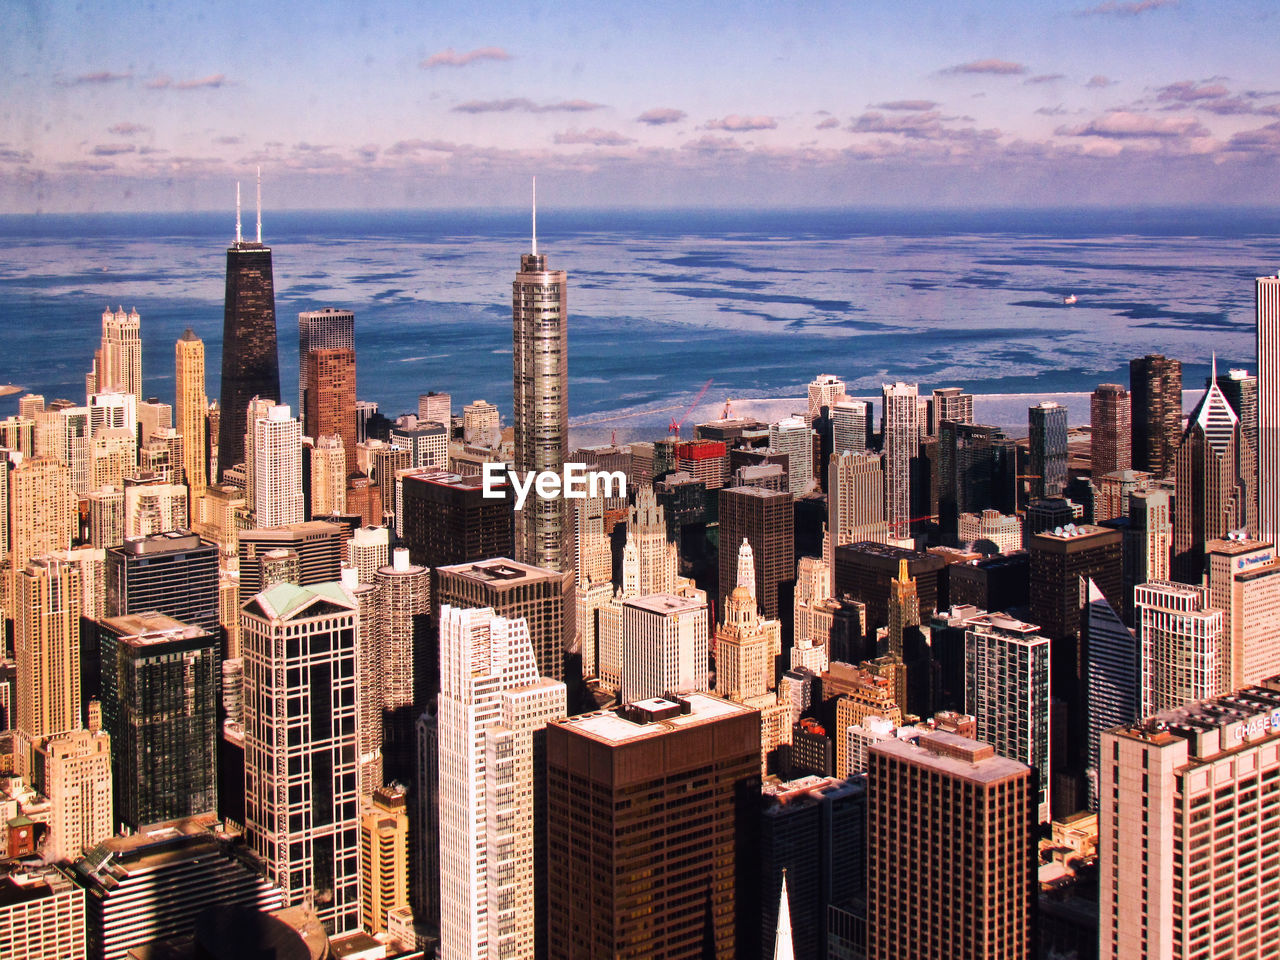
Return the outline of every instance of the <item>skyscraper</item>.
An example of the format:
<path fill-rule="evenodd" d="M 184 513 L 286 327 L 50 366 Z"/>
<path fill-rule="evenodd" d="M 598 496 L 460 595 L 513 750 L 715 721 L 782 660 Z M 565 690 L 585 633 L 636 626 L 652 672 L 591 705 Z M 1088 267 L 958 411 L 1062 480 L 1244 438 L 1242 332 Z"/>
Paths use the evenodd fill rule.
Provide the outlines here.
<path fill-rule="evenodd" d="M 1246 369 L 1231 368 L 1226 374 L 1218 374 L 1216 382 L 1239 419 L 1242 432 L 1256 459 L 1259 450 L 1258 421 L 1258 378 L 1249 374 Z"/>
<path fill-rule="evenodd" d="M 876 454 L 841 451 L 833 454 L 829 464 L 827 533 L 825 543 L 829 577 L 834 575 L 834 551 L 836 547 L 860 541 L 887 542 L 888 529 L 884 513 L 884 477 L 882 456 Z M 826 584 L 829 596 L 834 588 L 834 582 Z"/>
<path fill-rule="evenodd" d="M 794 519 L 793 497 L 791 493 L 768 490 L 760 487 L 729 487 L 719 491 L 720 538 L 723 546 L 718 555 L 720 607 L 736 584 L 738 549 L 744 539 L 751 545 L 756 573 L 755 595 L 764 616 L 778 620 L 791 592 L 795 571 L 793 533 Z"/>
<path fill-rule="evenodd" d="M 1280 696 L 1273 681 L 1226 696 L 1188 705 L 1105 733 L 1102 737 L 1098 847 L 1100 906 L 1099 956 L 1107 960 L 1176 957 L 1216 960 L 1274 957 L 1277 953 L 1275 876 L 1280 868 L 1280 819 L 1272 813 L 1280 803 L 1280 731 L 1274 723 Z"/>
<path fill-rule="evenodd" d="M 1182 431 L 1182 362 L 1155 353 L 1130 360 L 1130 384 L 1132 416 L 1132 459 L 1127 466 L 1148 472 L 1159 478 L 1171 478 L 1175 469 L 1175 459 Z"/>
<path fill-rule="evenodd" d="M 541 826 L 542 750 L 535 746 L 547 724 L 566 716 L 565 684 L 540 676 L 527 626 L 522 619 L 507 620 L 487 608 L 459 609 L 444 605 L 440 612 L 440 684 L 438 720 L 441 960 L 484 960 L 488 958 L 533 956 L 536 939 L 535 883 L 547 875 L 541 867 L 537 828 Z"/>
<path fill-rule="evenodd" d="M 1067 407 L 1052 401 L 1046 401 L 1029 408 L 1028 412 L 1030 447 L 1030 473 L 1032 477 L 1032 498 L 1059 497 L 1065 489 L 1067 481 Z"/>
<path fill-rule="evenodd" d="M 1120 384 L 1101 384 L 1091 395 L 1091 473 L 1096 479 L 1116 471 L 1130 469 L 1138 442 L 1133 436 L 1133 410 L 1137 410 L 1137 402 Z"/>
<path fill-rule="evenodd" d="M 1230 689 L 1230 645 L 1223 632 L 1223 611 L 1209 607 L 1207 588 L 1172 582 L 1154 582 L 1138 586 L 1135 591 L 1135 615 L 1138 637 L 1141 644 L 1142 694 L 1139 716 L 1148 717 L 1158 712 L 1228 693 Z"/>
<path fill-rule="evenodd" d="M 218 600 L 219 558 L 217 545 L 187 531 L 172 531 L 163 534 L 127 541 L 106 550 L 106 615 L 110 617 L 153 612 L 162 613 L 184 624 L 195 625 L 217 636 L 220 624 Z"/>
<path fill-rule="evenodd" d="M 227 259 L 221 375 L 221 413 L 218 442 L 218 474 L 245 460 L 244 435 L 249 401 L 255 397 L 280 399 L 280 386 L 271 249 L 262 243 L 260 182 L 259 178 L 257 241 L 242 240 L 240 225 L 239 190 L 237 185 L 237 215 L 236 238 L 227 251 Z"/>
<path fill-rule="evenodd" d="M 805 420 L 807 426 L 812 426 L 813 422 L 820 417 L 822 408 L 832 409 L 836 402 L 845 399 L 846 383 L 834 375 L 821 374 L 808 384 L 808 405 Z"/>
<path fill-rule="evenodd" d="M 1121 620 L 1114 607 L 1090 579 L 1087 583 L 1081 614 L 1082 651 L 1086 662 L 1084 670 L 1086 694 L 1087 754 L 1086 772 L 1090 807 L 1096 810 L 1099 799 L 1098 782 L 1101 759 L 1100 746 L 1103 732 L 1139 719 L 1141 695 L 1141 648 L 1132 631 Z"/>
<path fill-rule="evenodd" d="M 264 863 L 267 877 L 284 891 L 288 905 L 311 904 L 329 933 L 356 931 L 360 926 L 356 625 L 357 605 L 336 582 L 307 587 L 279 583 L 247 603 L 240 614 L 244 664 L 245 826 L 252 847 Z"/>
<path fill-rule="evenodd" d="M 1209 603 L 1223 611 L 1223 627 L 1230 651 L 1230 689 L 1240 689 L 1280 674 L 1280 564 L 1272 544 L 1261 541 L 1234 538 L 1206 543 L 1206 584 L 1209 589 Z"/>
<path fill-rule="evenodd" d="M 37 457 L 24 460 L 8 473 L 9 529 L 9 573 L 15 580 L 33 557 L 69 548 L 75 529 L 76 506 L 72 496 L 69 470 L 64 464 L 50 458 Z"/>
<path fill-rule="evenodd" d="M 255 525 L 264 529 L 305 522 L 304 500 L 302 485 L 302 451 L 300 423 L 292 417 L 289 406 L 276 404 L 270 407 L 267 415 L 253 422 L 255 464 L 253 473 Z"/>
<path fill-rule="evenodd" d="M 396 548 L 391 563 L 378 569 L 374 581 L 379 590 L 380 633 L 384 659 L 381 667 L 383 696 L 383 768 L 386 781 L 412 782 L 415 706 L 419 709 L 435 691 L 427 689 L 427 677 L 432 671 L 426 662 L 432 655 L 427 629 L 430 607 L 430 573 L 425 567 L 411 564 L 408 549 Z"/>
<path fill-rule="evenodd" d="M 942 423 L 948 421 L 967 423 L 974 423 L 974 396 L 965 392 L 959 387 L 934 388 L 931 399 L 929 432 L 930 436 L 939 436 Z"/>
<path fill-rule="evenodd" d="M 27 743 L 81 727 L 81 645 L 80 624 L 82 609 L 80 569 L 78 564 L 49 558 L 38 558 L 30 561 L 16 578 L 14 621 L 18 690 L 17 729 Z"/>
<path fill-rule="evenodd" d="M 966 621 L 966 712 L 976 719 L 976 736 L 991 745 L 999 755 L 1021 762 L 1034 769 L 1038 781 L 1035 800 L 1039 822 L 1050 821 L 1050 670 L 1049 639 L 1039 633 L 1039 627 L 998 613 L 980 615 Z"/>
<path fill-rule="evenodd" d="M 362 920 L 365 931 L 376 935 L 387 929 L 387 912 L 408 902 L 408 816 L 406 806 L 406 789 L 402 786 L 377 788 L 371 801 L 362 811 L 361 825 Z"/>
<path fill-rule="evenodd" d="M 126 313 L 121 306 L 114 313 L 107 307 L 102 316 L 102 335 L 100 351 L 101 364 L 96 369 L 96 388 L 92 392 L 118 391 L 132 394 L 139 403 L 142 399 L 142 344 L 140 336 L 140 317 L 135 308 Z"/>
<path fill-rule="evenodd" d="M 203 496 L 208 481 L 207 444 L 207 417 L 208 401 L 205 388 L 205 359 L 203 342 L 188 328 L 175 344 L 175 403 L 176 429 L 183 438 L 183 467 L 192 505 Z"/>
<path fill-rule="evenodd" d="M 111 736 L 117 820 L 135 831 L 151 824 L 217 811 L 216 756 L 218 686 L 220 678 L 218 637 L 198 627 L 183 624 L 163 614 L 143 613 L 105 619 L 100 632 L 102 671 L 102 713 L 104 727 Z"/>
<path fill-rule="evenodd" d="M 109 734 L 100 730 L 73 729 L 43 738 L 33 745 L 33 786 L 52 802 L 44 853 L 50 860 L 73 859 L 89 851 L 113 834 L 111 754 Z"/>
<path fill-rule="evenodd" d="M 1192 413 L 1176 455 L 1176 487 L 1172 568 L 1174 578 L 1185 583 L 1200 584 L 1203 574 L 1206 543 L 1237 530 L 1257 529 L 1254 465 L 1240 430 L 1238 418 L 1214 381 L 1208 388 Z"/>
<path fill-rule="evenodd" d="M 1280 272 L 1273 276 L 1261 277 L 1256 279 L 1256 304 L 1258 375 L 1258 460 L 1260 536 L 1273 543 L 1280 542 Z"/>
<path fill-rule="evenodd" d="M 327 307 L 320 310 L 299 312 L 298 317 L 299 346 L 298 351 L 299 373 L 298 380 L 299 390 L 298 409 L 303 419 L 305 435 L 315 437 L 326 431 L 320 431 L 309 421 L 308 386 L 313 380 L 310 370 L 310 353 L 315 350 L 355 350 L 354 327 L 354 313 L 349 310 Z"/>
<path fill-rule="evenodd" d="M 568 350 L 567 273 L 547 270 L 546 257 L 537 253 L 535 204 L 532 252 L 522 256 L 513 287 L 513 387 L 514 469 L 522 474 L 528 471 L 560 473 L 567 454 L 568 434 Z M 572 564 L 566 499 L 531 496 L 517 518 L 517 560 L 563 573 L 570 572 Z"/>
<path fill-rule="evenodd" d="M 788 417 L 770 425 L 770 450 L 787 456 L 788 489 L 795 496 L 803 495 L 813 478 L 813 431 L 802 417 Z"/>
<path fill-rule="evenodd" d="M 910 537 L 910 474 L 911 460 L 917 455 L 919 444 L 919 413 L 917 385 L 900 382 L 883 385 L 883 440 L 885 483 L 884 487 L 885 513 L 891 538 L 900 540 Z"/>
<path fill-rule="evenodd" d="M 667 594 L 631 598 L 623 604 L 622 633 L 623 638 L 622 697 L 627 703 L 670 694 L 706 691 L 708 687 L 708 627 L 705 601 Z"/>
<path fill-rule="evenodd" d="M 356 462 L 356 355 L 353 349 L 314 349 L 307 355 L 305 392 L 307 407 L 303 410 L 304 434 L 316 438 L 333 435 L 341 436 L 349 471 L 353 469 Z"/>
<path fill-rule="evenodd" d="M 735 882 L 745 869 L 736 840 L 746 799 L 757 805 L 760 788 L 760 716 L 756 710 L 704 694 L 693 694 L 678 701 L 652 700 L 613 712 L 595 712 L 552 723 L 547 727 L 548 931 L 551 958 L 626 957 L 714 958 L 724 960 L 748 953 L 736 938 L 736 931 L 759 933 L 759 920 L 737 901 L 748 892 Z"/>
<path fill-rule="evenodd" d="M 1024 960 L 1032 955 L 1032 901 L 1035 873 L 1035 841 L 1031 799 L 1034 789 L 1027 765 L 996 754 L 991 745 L 946 732 L 931 732 L 911 739 L 887 739 L 871 745 L 868 779 L 868 960 L 932 960 L 943 957 L 964 957 L 970 960 Z"/>
<path fill-rule="evenodd" d="M 833 453 L 840 454 L 847 451 L 855 453 L 860 453 L 866 451 L 871 423 L 871 405 L 870 401 L 837 400 L 831 409 Z"/>

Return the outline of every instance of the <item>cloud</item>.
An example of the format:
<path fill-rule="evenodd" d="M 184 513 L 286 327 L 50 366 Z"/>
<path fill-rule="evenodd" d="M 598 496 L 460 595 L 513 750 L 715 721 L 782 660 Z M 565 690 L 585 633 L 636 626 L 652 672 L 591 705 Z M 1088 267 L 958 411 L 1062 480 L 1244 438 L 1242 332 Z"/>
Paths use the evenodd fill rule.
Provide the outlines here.
<path fill-rule="evenodd" d="M 732 138 L 705 135 L 699 139 L 688 141 L 682 145 L 681 149 L 704 154 L 713 154 L 736 153 L 744 151 L 742 145 Z"/>
<path fill-rule="evenodd" d="M 940 104 L 931 100 L 897 100 L 873 104 L 872 108 L 890 111 L 906 111 L 910 112 L 927 111 L 935 109 Z"/>
<path fill-rule="evenodd" d="M 110 71 L 99 71 L 81 75 L 62 83 L 66 86 L 87 85 L 103 85 L 131 79 L 133 74 L 129 72 L 118 73 Z"/>
<path fill-rule="evenodd" d="M 1128 3 L 1121 0 L 1105 0 L 1105 2 L 1093 7 L 1076 11 L 1077 16 L 1107 15 L 1126 16 L 1134 16 L 1161 8 L 1177 6 L 1179 0 L 1132 0 Z"/>
<path fill-rule="evenodd" d="M 379 146 L 371 143 L 355 148 L 355 153 L 360 159 L 370 163 L 376 161 L 379 154 Z"/>
<path fill-rule="evenodd" d="M 1026 84 L 1042 84 L 1064 79 L 1066 75 L 1059 73 L 1039 75 L 1030 77 L 1023 82 Z"/>
<path fill-rule="evenodd" d="M 815 129 L 823 130 L 824 129 L 831 129 L 839 126 L 839 121 L 833 117 L 828 117 L 817 124 Z"/>
<path fill-rule="evenodd" d="M 744 116 L 733 114 L 720 119 L 714 119 L 709 121 L 704 125 L 705 129 L 718 130 L 733 132 L 743 132 L 773 129 L 777 128 L 777 122 L 773 117 L 761 115 L 757 116 Z"/>
<path fill-rule="evenodd" d="M 582 131 L 574 129 L 556 133 L 554 137 L 554 143 L 563 145 L 578 144 L 601 146 L 622 146 L 636 142 L 634 138 L 627 137 L 620 133 L 598 128 L 592 128 Z"/>
<path fill-rule="evenodd" d="M 114 134 L 124 136 L 130 136 L 141 133 L 147 132 L 150 128 L 143 125 L 131 122 L 119 122 L 108 128 L 108 132 Z"/>
<path fill-rule="evenodd" d="M 1045 106 L 1035 110 L 1036 115 L 1053 116 L 1059 116 L 1067 114 L 1068 112 L 1063 105 L 1059 104 L 1055 106 Z"/>
<path fill-rule="evenodd" d="M 996 140 L 1001 135 L 998 129 L 980 130 L 972 127 L 962 128 L 944 127 L 944 123 L 966 118 L 946 117 L 935 111 L 893 115 L 874 111 L 868 111 L 855 118 L 848 129 L 856 133 L 884 133 L 897 134 L 912 140 Z"/>
<path fill-rule="evenodd" d="M 677 122 L 688 116 L 684 111 L 673 108 L 654 108 L 644 112 L 635 119 L 639 122 L 653 126 L 658 126 Z"/>
<path fill-rule="evenodd" d="M 432 55 L 420 63 L 420 67 L 424 69 L 431 69 L 442 66 L 451 67 L 460 67 L 482 61 L 505 61 L 513 59 L 512 55 L 504 49 L 499 47 L 483 47 L 460 53 L 456 52 L 450 48 Z"/>
<path fill-rule="evenodd" d="M 1027 73 L 1028 69 L 1024 64 L 996 59 L 983 59 L 953 66 L 942 71 L 943 73 L 956 74 L 983 74 L 1006 75 L 1019 75 Z"/>
<path fill-rule="evenodd" d="M 1198 85 L 1195 81 L 1186 80 L 1173 83 L 1160 88 L 1157 93 L 1157 100 L 1162 102 L 1175 101 L 1184 103 L 1222 98 L 1229 94 L 1228 88 L 1219 83 Z"/>
<path fill-rule="evenodd" d="M 476 114 L 499 112 L 524 112 L 535 113 L 558 112 L 583 112 L 602 109 L 605 105 L 579 99 L 538 104 L 526 98 L 510 98 L 501 100 L 479 101 L 467 101 L 452 107 L 453 112 Z"/>
<path fill-rule="evenodd" d="M 1086 84 L 1086 88 L 1101 89 L 1111 86 L 1117 82 L 1102 75 L 1094 75 Z"/>
<path fill-rule="evenodd" d="M 185 90 L 203 88 L 219 88 L 227 84 L 227 80 L 224 74 L 218 73 L 201 78 L 182 81 L 175 84 L 174 88 L 180 90 Z"/>
<path fill-rule="evenodd" d="M 0 163 L 17 163 L 22 164 L 29 163 L 32 159 L 32 154 L 28 151 L 22 151 L 10 148 L 6 145 L 0 145 Z"/>
<path fill-rule="evenodd" d="M 425 151 L 447 153 L 455 152 L 458 148 L 456 144 L 441 140 L 433 140 L 411 139 L 396 142 L 386 149 L 385 154 L 394 157 L 414 155 Z"/>
<path fill-rule="evenodd" d="M 1238 132 L 1232 136 L 1228 144 L 1229 150 L 1259 153 L 1280 153 L 1280 120 L 1258 129 Z"/>
<path fill-rule="evenodd" d="M 132 144 L 101 144 L 95 146 L 91 152 L 93 156 L 106 157 L 137 152 L 137 147 Z"/>
<path fill-rule="evenodd" d="M 1172 138 L 1207 135 L 1208 131 L 1192 117 L 1160 117 L 1123 111 L 1115 111 L 1081 126 L 1073 127 L 1059 127 L 1055 132 L 1060 135 L 1078 137 L 1093 136 L 1111 139 L 1149 138 Z"/>
<path fill-rule="evenodd" d="M 221 145 L 238 145 L 242 143 L 243 138 L 239 136 L 224 135 L 215 138 L 214 142 Z"/>

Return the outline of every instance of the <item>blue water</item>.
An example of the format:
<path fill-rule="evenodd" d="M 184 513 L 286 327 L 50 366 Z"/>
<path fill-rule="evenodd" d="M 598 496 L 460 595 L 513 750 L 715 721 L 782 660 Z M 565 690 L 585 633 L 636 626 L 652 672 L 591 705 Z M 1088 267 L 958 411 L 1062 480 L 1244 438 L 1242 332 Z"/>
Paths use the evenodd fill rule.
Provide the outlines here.
<path fill-rule="evenodd" d="M 979 393 L 1088 391 L 1100 381 L 1126 382 L 1128 358 L 1156 350 L 1183 359 L 1187 385 L 1200 382 L 1216 349 L 1220 364 L 1254 368 L 1253 278 L 1280 267 L 1280 212 L 1241 210 L 919 212 L 813 210 L 805 211 L 541 211 L 539 250 L 569 275 L 571 414 L 579 424 L 627 411 L 681 408 L 711 378 L 707 399 L 796 396 L 816 373 L 841 374 L 855 391 L 874 392 L 885 379 L 962 386 Z M 263 235 L 273 249 L 284 400 L 296 399 L 296 313 L 332 304 L 356 310 L 359 394 L 392 415 L 416 409 L 416 396 L 430 389 L 451 392 L 455 407 L 482 397 L 510 412 L 510 284 L 529 237 L 524 211 L 269 212 Z M 46 395 L 81 400 L 104 305 L 136 307 L 142 316 L 146 392 L 172 399 L 173 343 L 188 325 L 206 342 L 209 393 L 217 396 L 225 257 L 233 221 L 227 214 L 0 216 L 0 324 L 5 333 L 0 379 Z M 0 415 L 16 410 L 16 396 L 0 399 Z"/>

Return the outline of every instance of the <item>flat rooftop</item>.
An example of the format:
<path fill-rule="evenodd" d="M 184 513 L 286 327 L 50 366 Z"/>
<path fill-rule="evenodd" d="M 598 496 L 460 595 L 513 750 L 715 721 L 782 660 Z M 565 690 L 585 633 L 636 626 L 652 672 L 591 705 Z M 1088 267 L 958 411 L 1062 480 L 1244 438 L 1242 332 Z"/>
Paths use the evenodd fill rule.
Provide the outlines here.
<path fill-rule="evenodd" d="M 104 619 L 102 623 L 119 635 L 121 641 L 132 646 L 145 646 L 210 636 L 207 631 L 198 626 L 187 624 L 155 611 L 148 611 Z"/>
<path fill-rule="evenodd" d="M 661 736 L 680 729 L 698 726 L 734 716 L 739 716 L 758 712 L 746 706 L 703 693 L 692 693 L 680 696 L 691 706 L 690 712 L 646 723 L 633 722 L 612 711 L 601 711 L 557 721 L 555 725 L 574 731 L 596 741 L 613 746 Z M 677 706 L 674 702 L 659 697 L 634 705 L 651 708 L 656 705 Z"/>
<path fill-rule="evenodd" d="M 1030 768 L 1015 760 L 996 755 L 989 744 L 946 732 L 938 731 L 922 734 L 914 739 L 886 739 L 870 745 L 870 752 L 884 754 L 945 774 L 974 782 L 989 783 L 1029 773 Z"/>
<path fill-rule="evenodd" d="M 563 575 L 553 570 L 538 567 L 507 558 L 495 558 L 481 561 L 438 567 L 437 572 L 453 574 L 484 583 L 511 584 L 559 578 Z"/>
<path fill-rule="evenodd" d="M 705 609 L 706 605 L 704 601 L 672 594 L 662 593 L 636 597 L 630 599 L 624 602 L 624 606 L 628 606 L 662 615 Z"/>

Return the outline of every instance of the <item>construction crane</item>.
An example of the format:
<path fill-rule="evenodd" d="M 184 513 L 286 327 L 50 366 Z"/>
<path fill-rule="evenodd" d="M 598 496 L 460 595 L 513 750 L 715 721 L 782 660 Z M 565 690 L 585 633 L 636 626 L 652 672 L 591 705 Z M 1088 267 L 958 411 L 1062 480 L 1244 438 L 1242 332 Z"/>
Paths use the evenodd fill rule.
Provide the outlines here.
<path fill-rule="evenodd" d="M 704 384 L 692 402 L 678 421 L 673 416 L 669 428 L 669 434 L 674 438 L 679 439 L 681 427 L 685 421 L 702 400 L 708 391 L 714 379 L 708 379 Z"/>

